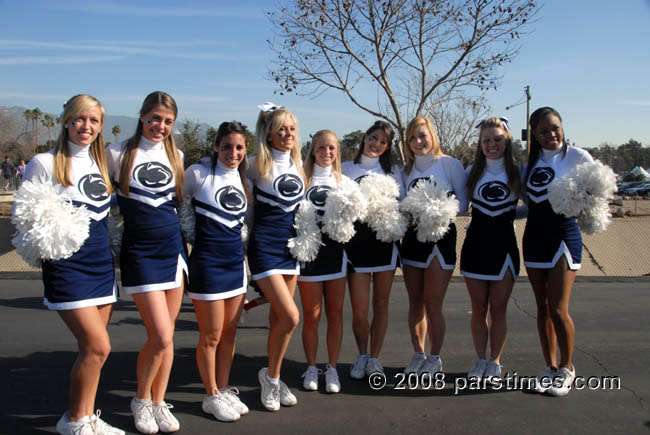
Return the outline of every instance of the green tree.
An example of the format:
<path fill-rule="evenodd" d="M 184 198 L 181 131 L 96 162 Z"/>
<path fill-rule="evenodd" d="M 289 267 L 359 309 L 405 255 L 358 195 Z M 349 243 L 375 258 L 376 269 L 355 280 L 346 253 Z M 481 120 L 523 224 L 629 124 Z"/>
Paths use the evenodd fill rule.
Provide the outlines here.
<path fill-rule="evenodd" d="M 55 126 L 56 124 L 56 120 L 53 114 L 45 114 L 42 121 L 41 122 L 44 127 L 47 128 L 48 132 L 48 141 L 47 143 L 49 149 L 49 145 L 50 147 L 52 143 L 51 132 L 51 128 Z"/>
<path fill-rule="evenodd" d="M 341 160 L 346 161 L 353 160 L 357 153 L 364 136 L 364 131 L 360 130 L 357 130 L 352 132 L 345 134 L 340 141 L 341 155 Z"/>
<path fill-rule="evenodd" d="M 200 124 L 196 121 L 185 119 L 182 123 L 180 132 L 177 138 L 178 146 L 184 150 L 184 163 L 186 168 L 199 161 L 201 157 L 210 153 L 210 148 L 201 137 L 200 130 Z"/>
<path fill-rule="evenodd" d="M 511 61 L 517 54 L 515 42 L 536 11 L 535 0 L 453 0 L 439 1 L 417 0 L 291 0 L 283 3 L 268 14 L 275 31 L 275 37 L 268 42 L 277 57 L 268 72 L 278 85 L 280 94 L 301 90 L 305 93 L 317 95 L 330 88 L 345 94 L 352 103 L 362 110 L 391 124 L 397 131 L 401 152 L 407 121 L 417 115 L 427 116 L 442 101 L 456 96 L 464 89 L 478 88 L 483 89 L 495 88 L 498 80 L 497 71 L 502 64 Z M 377 92 L 368 92 L 368 86 L 374 86 Z"/>
<path fill-rule="evenodd" d="M 119 124 L 115 124 L 117 125 L 114 125 L 111 131 L 112 135 L 114 136 L 115 142 L 116 144 L 119 140 L 119 136 L 121 132 L 121 128 L 120 128 Z"/>

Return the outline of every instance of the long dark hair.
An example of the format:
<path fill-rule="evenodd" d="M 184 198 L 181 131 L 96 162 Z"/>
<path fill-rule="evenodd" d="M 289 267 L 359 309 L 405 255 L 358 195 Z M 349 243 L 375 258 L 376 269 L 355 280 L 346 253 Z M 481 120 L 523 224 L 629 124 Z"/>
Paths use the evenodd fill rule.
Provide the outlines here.
<path fill-rule="evenodd" d="M 514 162 L 512 147 L 512 136 L 509 130 L 501 119 L 495 117 L 491 117 L 482 122 L 479 133 L 478 142 L 474 160 L 472 167 L 468 176 L 466 185 L 468 198 L 472 198 L 476 184 L 483 174 L 486 167 L 486 158 L 482 150 L 481 142 L 483 133 L 486 128 L 501 128 L 505 133 L 504 165 L 508 181 L 508 184 L 514 194 L 518 197 L 521 187 L 520 173 Z"/>
<path fill-rule="evenodd" d="M 225 122 L 221 123 L 218 129 L 214 144 L 214 148 L 211 160 L 211 172 L 214 175 L 218 159 L 218 147 L 222 139 L 229 134 L 234 133 L 242 135 L 245 141 L 247 149 L 249 146 L 246 127 L 238 121 L 233 121 L 231 122 Z M 239 163 L 238 170 L 242 185 L 249 205 L 252 204 L 253 198 L 247 182 L 246 171 L 248 167 L 248 162 L 246 154 L 243 160 Z"/>
<path fill-rule="evenodd" d="M 542 153 L 542 147 L 534 134 L 533 134 L 541 120 L 548 115 L 555 115 L 562 123 L 562 119 L 558 111 L 550 107 L 547 106 L 539 108 L 532 113 L 530 117 L 531 141 L 527 165 L 526 174 L 524 181 L 526 184 L 531 171 Z M 563 135 L 562 153 L 566 156 L 567 149 L 567 145 Z"/>
<path fill-rule="evenodd" d="M 378 120 L 367 130 L 360 144 L 358 152 L 354 159 L 354 163 L 359 164 L 364 150 L 366 137 L 376 130 L 380 130 L 384 132 L 388 139 L 388 144 L 387 148 L 379 157 L 379 163 L 385 173 L 390 175 L 392 172 L 392 159 L 391 154 L 394 132 L 390 125 L 383 121 Z"/>

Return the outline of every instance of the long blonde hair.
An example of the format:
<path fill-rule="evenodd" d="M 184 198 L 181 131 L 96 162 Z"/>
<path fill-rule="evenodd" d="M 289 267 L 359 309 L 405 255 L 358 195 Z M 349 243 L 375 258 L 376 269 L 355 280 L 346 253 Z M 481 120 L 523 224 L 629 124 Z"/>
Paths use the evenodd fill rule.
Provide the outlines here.
<path fill-rule="evenodd" d="M 67 127 L 68 123 L 75 119 L 84 111 L 93 107 L 98 107 L 101 114 L 101 127 L 103 130 L 105 114 L 105 109 L 98 99 L 89 95 L 82 94 L 76 95 L 69 99 L 64 106 L 64 110 L 60 121 L 62 128 L 54 149 L 54 175 L 58 183 L 66 187 L 72 186 L 73 184 L 70 178 L 71 162 L 71 156 L 67 144 L 69 140 L 69 136 Z M 96 139 L 90 145 L 90 154 L 97 165 L 101 175 L 104 180 L 108 194 L 113 193 L 113 189 L 108 172 L 107 166 L 102 132 L 100 131 Z"/>
<path fill-rule="evenodd" d="M 290 156 L 296 167 L 300 175 L 304 180 L 304 174 L 301 163 L 301 144 L 299 136 L 299 129 L 297 120 L 293 114 L 285 108 L 282 107 L 266 111 L 261 111 L 257 119 L 255 139 L 257 152 L 257 155 L 254 163 L 258 173 L 263 178 L 268 178 L 272 165 L 272 147 L 270 139 L 271 135 L 279 131 L 288 116 L 294 123 L 296 128 L 294 146 L 290 152 Z"/>
<path fill-rule="evenodd" d="M 410 140 L 414 135 L 416 129 L 422 125 L 425 125 L 432 139 L 432 149 L 430 152 L 435 155 L 443 155 L 440 144 L 439 138 L 433 122 L 428 118 L 417 116 L 411 120 L 407 126 L 405 138 L 406 137 L 405 151 L 406 157 L 405 172 L 408 176 L 410 174 L 415 161 L 415 156 L 409 144 Z"/>
<path fill-rule="evenodd" d="M 138 124 L 135 132 L 133 136 L 127 140 L 121 151 L 121 159 L 119 187 L 122 194 L 129 196 L 130 176 L 137 152 L 138 147 L 143 130 L 142 120 L 138 118 Z M 172 133 L 164 141 L 164 146 L 166 154 L 172 167 L 175 179 L 176 200 L 181 203 L 183 199 L 182 193 L 184 178 L 184 170 L 182 160 Z M 149 94 L 145 99 L 140 110 L 140 116 L 144 116 L 153 110 L 156 106 L 161 105 L 170 110 L 174 115 L 175 121 L 179 112 L 176 103 L 172 97 L 166 93 L 160 91 L 156 91 Z"/>
<path fill-rule="evenodd" d="M 340 159 L 341 161 L 340 144 L 338 138 L 334 132 L 330 130 L 319 130 L 312 136 L 311 145 L 308 155 L 304 163 L 304 170 L 306 182 L 306 190 L 311 184 L 315 161 L 314 148 L 320 138 L 328 134 L 334 137 L 336 141 L 337 149 L 336 157 L 332 165 L 332 172 L 338 185 L 341 183 L 341 168 Z"/>

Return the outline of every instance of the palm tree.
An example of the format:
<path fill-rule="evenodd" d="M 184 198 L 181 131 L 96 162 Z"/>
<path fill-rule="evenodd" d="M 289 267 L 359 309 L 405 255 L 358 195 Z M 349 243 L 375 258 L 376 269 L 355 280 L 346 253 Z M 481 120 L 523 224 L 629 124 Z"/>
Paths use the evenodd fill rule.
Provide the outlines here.
<path fill-rule="evenodd" d="M 121 129 L 119 125 L 120 124 L 117 124 L 113 126 L 112 131 L 113 136 L 114 135 L 115 141 L 117 144 L 119 135 L 121 133 Z"/>
<path fill-rule="evenodd" d="M 54 115 L 50 114 L 45 114 L 43 120 L 41 121 L 42 125 L 48 129 L 48 144 L 52 143 L 51 142 L 51 128 L 55 126 L 55 124 L 56 124 Z"/>
<path fill-rule="evenodd" d="M 32 128 L 33 132 L 33 138 L 34 156 L 36 153 L 36 149 L 37 133 L 38 129 L 37 125 L 37 121 L 41 119 L 43 115 L 43 114 L 39 108 L 36 108 L 31 111 Z"/>

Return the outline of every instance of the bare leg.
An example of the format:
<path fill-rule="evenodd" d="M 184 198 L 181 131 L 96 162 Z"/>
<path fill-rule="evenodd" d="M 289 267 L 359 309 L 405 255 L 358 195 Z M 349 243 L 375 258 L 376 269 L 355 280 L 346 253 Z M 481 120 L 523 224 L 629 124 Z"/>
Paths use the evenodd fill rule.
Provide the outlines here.
<path fill-rule="evenodd" d="M 244 303 L 244 294 L 224 300 L 224 309 L 223 330 L 216 352 L 216 370 L 217 384 L 219 389 L 226 389 L 229 385 L 229 377 L 234 356 L 235 350 L 235 339 L 237 327 Z"/>
<path fill-rule="evenodd" d="M 303 281 L 298 283 L 300 292 L 303 310 L 303 318 L 302 341 L 307 363 L 310 367 L 316 365 L 316 361 L 318 345 L 318 327 L 321 315 L 324 282 L 307 282 Z"/>
<path fill-rule="evenodd" d="M 199 327 L 199 340 L 196 350 L 196 360 L 201 379 L 204 385 L 206 395 L 210 396 L 217 393 L 216 369 L 216 351 L 222 335 L 224 320 L 224 300 L 203 300 L 193 299 L 193 302 Z"/>
<path fill-rule="evenodd" d="M 373 278 L 373 317 L 370 330 L 371 352 L 371 357 L 376 358 L 378 357 L 382 347 L 387 329 L 389 313 L 388 308 L 390 294 L 395 270 L 389 270 L 391 271 L 375 272 Z"/>
<path fill-rule="evenodd" d="M 430 353 L 434 355 L 439 355 L 441 350 L 444 338 L 446 326 L 442 308 L 443 308 L 443 302 L 453 270 L 445 270 L 441 268 L 437 258 L 434 259 L 424 273 L 424 301 L 428 319 L 427 320 L 430 343 Z"/>
<path fill-rule="evenodd" d="M 328 358 L 330 366 L 336 367 L 340 353 L 343 335 L 343 308 L 345 293 L 346 278 L 344 277 L 339 279 L 328 281 L 324 283 L 325 287 L 325 309 L 327 320 L 327 340 Z"/>
<path fill-rule="evenodd" d="M 509 299 L 513 288 L 514 282 L 511 272 L 508 269 L 502 281 L 491 281 L 489 286 L 489 296 L 490 300 L 489 304 L 491 321 L 490 330 L 490 343 L 491 359 L 499 363 L 505 345 L 507 334 L 507 320 L 506 315 Z"/>
<path fill-rule="evenodd" d="M 547 366 L 552 367 L 556 367 L 556 338 L 554 326 L 551 320 L 547 298 L 547 287 L 548 269 L 527 268 L 528 275 L 535 297 L 537 308 L 537 324 L 540 341 L 544 358 Z"/>
<path fill-rule="evenodd" d="M 368 320 L 369 316 L 370 286 L 370 273 L 351 273 L 348 278 L 350 298 L 352 309 L 352 322 L 353 332 L 358 349 L 360 355 L 368 353 L 368 344 L 370 333 L 370 326 Z"/>
<path fill-rule="evenodd" d="M 574 346 L 575 329 L 573 321 L 569 313 L 569 304 L 573 285 L 576 275 L 576 271 L 569 270 L 565 257 L 563 255 L 554 268 L 549 271 L 547 294 L 550 316 L 555 330 L 561 358 L 558 367 L 563 367 L 572 368 L 572 357 Z"/>
<path fill-rule="evenodd" d="M 427 323 L 425 314 L 423 290 L 424 269 L 406 265 L 402 268 L 403 272 L 404 282 L 406 287 L 409 299 L 408 325 L 414 352 L 425 352 L 425 348 L 427 331 Z"/>
<path fill-rule="evenodd" d="M 466 286 L 470 295 L 472 311 L 471 320 L 471 331 L 476 353 L 479 359 L 486 359 L 486 352 L 488 340 L 488 323 L 489 287 L 488 281 L 465 277 Z"/>

